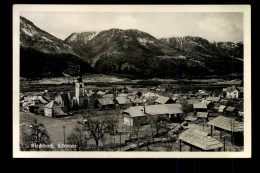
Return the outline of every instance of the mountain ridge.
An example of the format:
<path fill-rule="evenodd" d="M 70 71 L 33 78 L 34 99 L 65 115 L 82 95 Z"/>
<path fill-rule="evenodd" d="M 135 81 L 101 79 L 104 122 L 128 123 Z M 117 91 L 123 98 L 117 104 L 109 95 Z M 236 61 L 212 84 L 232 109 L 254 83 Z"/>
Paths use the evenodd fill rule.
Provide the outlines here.
<path fill-rule="evenodd" d="M 63 40 L 58 39 L 44 31 L 35 36 L 34 31 L 38 31 L 36 26 L 34 26 L 32 22 L 21 19 L 21 23 L 26 23 L 21 25 L 20 31 L 22 36 L 21 46 L 28 47 L 45 53 L 62 54 L 62 53 L 75 55 L 80 58 L 82 62 L 86 62 L 90 64 L 92 69 L 97 73 L 108 74 L 131 74 L 137 78 L 150 77 L 173 78 L 177 72 L 179 76 L 194 76 L 217 75 L 223 75 L 231 73 L 243 73 L 243 62 L 240 60 L 243 59 L 243 43 L 221 42 L 210 42 L 205 38 L 191 36 L 163 38 L 158 39 L 148 33 L 134 29 L 127 29 L 125 30 L 116 28 L 100 31 L 73 33 Z M 43 36 L 52 41 L 52 42 L 44 40 Z M 32 35 L 30 39 L 30 34 Z"/>

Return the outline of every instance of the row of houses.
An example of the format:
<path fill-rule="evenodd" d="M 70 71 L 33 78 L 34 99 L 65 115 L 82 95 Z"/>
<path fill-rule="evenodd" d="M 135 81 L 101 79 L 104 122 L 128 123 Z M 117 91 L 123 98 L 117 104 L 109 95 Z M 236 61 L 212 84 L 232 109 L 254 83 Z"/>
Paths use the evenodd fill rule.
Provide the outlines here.
<path fill-rule="evenodd" d="M 176 103 L 174 104 L 160 104 L 156 105 L 138 106 L 130 107 L 123 111 L 122 115 L 124 116 L 124 124 L 131 126 L 134 126 L 148 124 L 151 116 L 163 116 L 167 117 L 171 120 L 177 122 L 182 122 L 184 117 L 184 113 L 183 113 L 181 105 Z"/>

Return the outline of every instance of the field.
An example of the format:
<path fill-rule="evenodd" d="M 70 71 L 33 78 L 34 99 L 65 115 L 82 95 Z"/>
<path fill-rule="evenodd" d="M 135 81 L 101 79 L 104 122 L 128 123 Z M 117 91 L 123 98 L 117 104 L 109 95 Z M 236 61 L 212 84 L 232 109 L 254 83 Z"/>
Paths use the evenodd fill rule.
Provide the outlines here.
<path fill-rule="evenodd" d="M 69 134 L 73 129 L 81 125 L 79 124 L 64 120 L 60 120 L 51 118 L 48 117 L 35 115 L 30 113 L 20 112 L 20 132 L 30 132 L 30 128 L 22 124 L 31 124 L 32 120 L 35 118 L 39 121 L 37 122 L 44 124 L 51 139 L 53 144 L 56 144 L 63 143 L 64 139 L 63 125 L 64 127 L 65 125 L 65 134 Z"/>

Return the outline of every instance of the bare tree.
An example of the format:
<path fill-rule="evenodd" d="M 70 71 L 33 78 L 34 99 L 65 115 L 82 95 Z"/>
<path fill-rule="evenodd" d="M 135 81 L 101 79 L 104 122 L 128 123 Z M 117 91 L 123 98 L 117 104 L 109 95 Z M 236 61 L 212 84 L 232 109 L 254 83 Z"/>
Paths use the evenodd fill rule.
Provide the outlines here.
<path fill-rule="evenodd" d="M 168 121 L 169 122 L 170 122 L 169 118 L 164 116 L 149 116 L 150 123 L 151 127 L 155 129 L 156 132 L 156 136 L 159 136 L 160 134 L 160 130 L 165 129 L 166 129 Z"/>
<path fill-rule="evenodd" d="M 109 115 L 104 116 L 106 117 L 106 120 L 108 131 L 111 135 L 115 135 L 117 130 L 118 124 L 119 119 L 118 121 L 118 115 L 115 114 L 111 114 Z"/>
<path fill-rule="evenodd" d="M 78 151 L 82 151 L 86 150 L 87 146 L 87 140 L 88 140 L 86 136 L 86 130 L 85 132 L 84 128 L 76 127 L 72 132 L 67 138 L 67 142 L 68 144 L 72 144 L 76 145 L 76 150 Z"/>
<path fill-rule="evenodd" d="M 142 142 L 144 142 L 145 147 L 146 145 L 147 151 L 150 151 L 151 150 L 149 146 L 153 141 L 154 143 L 154 141 L 153 137 L 151 133 L 152 129 L 148 129 L 144 134 L 142 138 Z"/>
<path fill-rule="evenodd" d="M 186 100 L 181 100 L 182 109 L 184 113 L 192 112 L 193 110 L 192 106 L 190 106 Z"/>
<path fill-rule="evenodd" d="M 88 118 L 86 124 L 85 122 L 85 127 L 86 129 L 89 133 L 89 137 L 95 141 L 97 149 L 99 147 L 99 143 L 101 139 L 104 140 L 104 135 L 108 133 L 108 126 L 106 122 L 104 120 L 96 118 Z"/>
<path fill-rule="evenodd" d="M 46 130 L 44 125 L 42 123 L 38 123 L 37 119 L 33 119 L 33 121 L 30 127 L 31 128 L 29 134 L 24 132 L 22 135 L 23 140 L 23 144 L 21 144 L 21 150 L 51 150 L 52 148 L 50 147 L 51 141 L 49 136 Z"/>

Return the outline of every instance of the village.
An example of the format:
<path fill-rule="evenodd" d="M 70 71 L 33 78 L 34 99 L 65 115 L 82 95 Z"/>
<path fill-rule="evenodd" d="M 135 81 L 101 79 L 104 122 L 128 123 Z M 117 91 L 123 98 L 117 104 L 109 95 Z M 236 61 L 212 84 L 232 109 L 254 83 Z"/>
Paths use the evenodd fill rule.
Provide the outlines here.
<path fill-rule="evenodd" d="M 74 90 L 61 92 L 45 90 L 38 92 L 24 92 L 20 94 L 20 121 L 21 133 L 30 131 L 32 119 L 36 118 L 39 122 L 44 124 L 51 138 L 52 144 L 75 144 L 78 148 L 70 150 L 85 151 L 94 150 L 117 151 L 173 151 L 177 152 L 198 151 L 243 151 L 244 125 L 243 88 L 241 82 L 230 84 L 225 87 L 212 90 L 199 89 L 187 90 L 183 91 L 176 88 L 176 84 L 162 84 L 158 86 L 137 87 L 131 86 L 104 88 L 93 88 L 86 86 L 81 77 L 78 77 L 74 83 Z M 91 128 L 90 130 L 92 119 L 102 121 L 107 128 L 102 135 L 99 139 L 94 140 Z M 78 134 L 75 132 L 83 132 L 83 142 L 75 141 L 72 134 Z M 83 127 L 88 130 L 78 131 L 74 130 Z M 23 143 L 22 134 L 21 136 L 21 143 Z"/>

